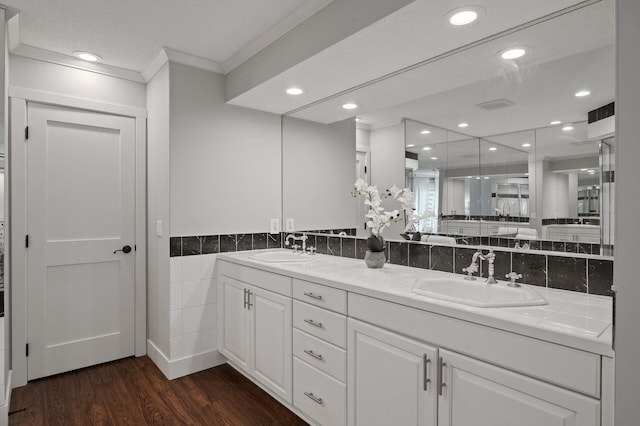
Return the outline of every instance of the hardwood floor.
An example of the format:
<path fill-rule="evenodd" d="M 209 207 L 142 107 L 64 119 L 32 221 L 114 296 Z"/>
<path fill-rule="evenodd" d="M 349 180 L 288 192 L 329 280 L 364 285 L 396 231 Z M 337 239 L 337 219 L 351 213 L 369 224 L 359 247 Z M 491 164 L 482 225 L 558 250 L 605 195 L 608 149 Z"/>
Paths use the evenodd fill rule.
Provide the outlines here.
<path fill-rule="evenodd" d="M 10 425 L 220 425 L 305 425 L 307 424 L 227 364 L 171 381 L 167 380 L 148 357 L 125 359 L 30 382 L 26 386 L 15 389 L 12 394 L 9 421 Z"/>

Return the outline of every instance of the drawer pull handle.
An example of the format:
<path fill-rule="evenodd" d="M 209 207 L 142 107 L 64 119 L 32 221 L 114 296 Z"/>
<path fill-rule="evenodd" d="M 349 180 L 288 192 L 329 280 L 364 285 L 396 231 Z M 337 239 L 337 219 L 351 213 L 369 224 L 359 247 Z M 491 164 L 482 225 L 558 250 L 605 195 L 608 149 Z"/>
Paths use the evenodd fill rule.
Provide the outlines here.
<path fill-rule="evenodd" d="M 321 354 L 317 354 L 312 350 L 304 350 L 305 353 L 314 358 L 318 360 L 323 360 L 323 356 Z"/>
<path fill-rule="evenodd" d="M 305 322 L 313 326 L 318 328 L 322 328 L 323 326 L 323 324 L 319 322 L 317 322 L 311 319 L 304 319 L 304 323 Z"/>
<path fill-rule="evenodd" d="M 323 405 L 323 401 L 322 398 L 316 396 L 311 392 L 304 392 L 304 395 L 311 399 L 315 402 L 320 405 Z"/>
<path fill-rule="evenodd" d="M 309 292 L 305 292 L 304 295 L 311 298 L 318 300 L 322 300 L 323 298 L 323 296 L 321 295 L 317 295 L 313 293 Z"/>

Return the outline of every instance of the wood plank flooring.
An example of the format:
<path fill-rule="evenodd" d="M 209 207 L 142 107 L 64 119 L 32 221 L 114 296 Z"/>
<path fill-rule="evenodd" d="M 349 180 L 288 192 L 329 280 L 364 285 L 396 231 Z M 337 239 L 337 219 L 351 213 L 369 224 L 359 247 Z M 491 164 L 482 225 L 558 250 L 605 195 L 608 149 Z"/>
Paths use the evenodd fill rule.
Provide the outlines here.
<path fill-rule="evenodd" d="M 228 365 L 221 366 L 170 381 L 166 378 L 148 357 L 125 359 L 29 382 L 26 386 L 13 390 L 10 408 L 9 425 L 16 425 L 249 425 L 307 425 L 301 419 L 280 404 L 261 389 Z"/>

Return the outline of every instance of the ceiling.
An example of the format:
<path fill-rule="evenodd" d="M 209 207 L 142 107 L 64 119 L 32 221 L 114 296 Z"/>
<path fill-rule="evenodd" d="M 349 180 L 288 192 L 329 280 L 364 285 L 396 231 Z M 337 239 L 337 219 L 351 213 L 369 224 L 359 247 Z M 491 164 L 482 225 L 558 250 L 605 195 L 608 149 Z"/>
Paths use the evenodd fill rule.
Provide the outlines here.
<path fill-rule="evenodd" d="M 108 1 L 90 0 L 1 0 L 13 12 L 20 12 L 20 40 L 22 44 L 70 56 L 73 51 L 89 51 L 99 54 L 107 65 L 140 72 L 144 70 L 161 48 L 165 47 L 208 60 L 220 65 L 220 71 L 227 72 L 333 0 L 244 0 L 240 1 L 198 0 L 179 1 L 171 0 L 112 0 Z"/>
<path fill-rule="evenodd" d="M 463 132 L 476 137 L 544 126 L 551 120 L 576 121 L 585 119 L 587 111 L 613 100 L 614 0 L 543 0 L 520 2 L 513 8 L 513 0 L 472 0 L 486 11 L 478 22 L 466 27 L 452 27 L 445 20 L 447 12 L 470 3 L 466 0 L 417 0 L 262 81 L 229 100 L 231 104 L 282 114 L 296 110 L 292 116 L 324 123 L 330 123 L 357 115 L 372 128 L 384 127 L 406 117 L 452 129 L 463 119 L 472 125 Z M 144 71 L 163 47 L 209 61 L 219 73 L 231 73 L 270 44 L 277 44 L 281 36 L 333 2 L 329 0 L 245 0 L 238 2 L 215 0 L 190 0 L 186 2 L 163 0 L 112 1 L 84 0 L 2 0 L 11 12 L 19 11 L 19 45 L 14 54 L 25 46 L 69 56 L 74 50 L 88 50 L 102 55 L 105 64 L 139 73 Z M 523 58 L 509 63 L 499 60 L 496 54 L 507 46 L 524 45 L 531 51 Z M 476 104 L 498 98 L 510 99 L 514 106 L 492 111 L 481 110 Z M 291 85 L 303 86 L 305 93 L 297 98 L 285 95 L 283 89 Z M 572 92 L 586 86 L 592 90 L 592 96 L 576 101 Z M 355 101 L 360 107 L 354 112 L 346 112 L 339 107 L 345 101 Z M 325 22 L 326 31 L 332 31 L 332 22 Z M 300 46 L 311 41 L 301 40 Z"/>

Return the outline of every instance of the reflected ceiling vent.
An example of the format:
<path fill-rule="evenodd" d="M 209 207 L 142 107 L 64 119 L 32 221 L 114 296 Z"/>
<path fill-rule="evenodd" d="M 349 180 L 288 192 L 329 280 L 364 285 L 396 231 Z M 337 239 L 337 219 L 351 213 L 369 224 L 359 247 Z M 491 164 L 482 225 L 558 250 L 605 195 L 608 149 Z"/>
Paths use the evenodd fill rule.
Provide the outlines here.
<path fill-rule="evenodd" d="M 507 99 L 497 99 L 485 102 L 476 105 L 479 107 L 486 110 L 494 110 L 507 107 L 514 105 L 514 102 L 511 101 Z"/>
<path fill-rule="evenodd" d="M 597 142 L 600 142 L 596 140 L 586 140 L 584 141 L 580 141 L 570 142 L 571 145 L 576 146 L 580 146 L 593 145 Z"/>

